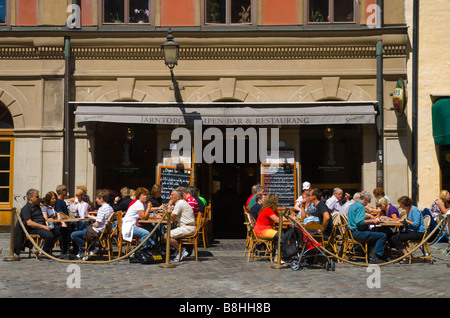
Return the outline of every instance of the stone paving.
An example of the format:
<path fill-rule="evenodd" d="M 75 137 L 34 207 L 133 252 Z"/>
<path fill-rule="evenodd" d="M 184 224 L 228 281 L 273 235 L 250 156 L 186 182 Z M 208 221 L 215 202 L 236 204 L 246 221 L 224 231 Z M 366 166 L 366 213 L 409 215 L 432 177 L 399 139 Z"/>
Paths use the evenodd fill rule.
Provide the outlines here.
<path fill-rule="evenodd" d="M 243 255 L 245 240 L 217 240 L 207 249 L 199 247 L 199 262 L 195 262 L 194 255 L 176 264 L 175 268 L 161 268 L 157 265 L 132 264 L 125 260 L 109 264 L 89 264 L 77 263 L 73 272 L 70 263 L 63 263 L 48 259 L 38 260 L 24 252 L 20 261 L 7 262 L 2 260 L 9 255 L 9 234 L 0 234 L 0 298 L 170 298 L 191 299 L 214 298 L 262 299 L 291 298 L 403 298 L 446 298 L 450 296 L 449 278 L 450 268 L 446 266 L 450 261 L 450 257 L 445 254 L 448 243 L 439 243 L 430 247 L 435 264 L 419 262 L 409 265 L 393 264 L 379 267 L 379 273 L 367 268 L 344 263 L 336 265 L 336 271 L 327 271 L 323 268 L 305 268 L 295 272 L 289 268 L 274 269 L 268 260 L 256 260 L 250 263 Z"/>

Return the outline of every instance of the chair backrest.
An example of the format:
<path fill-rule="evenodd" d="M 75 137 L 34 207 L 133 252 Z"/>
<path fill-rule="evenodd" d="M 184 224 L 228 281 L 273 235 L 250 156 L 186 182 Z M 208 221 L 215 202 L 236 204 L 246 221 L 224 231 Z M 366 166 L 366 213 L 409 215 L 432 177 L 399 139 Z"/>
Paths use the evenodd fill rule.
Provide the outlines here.
<path fill-rule="evenodd" d="M 314 221 L 310 221 L 312 222 L 308 222 L 308 223 L 303 225 L 304 228 L 308 230 L 320 230 L 322 229 L 322 225 L 321 224 Z"/>
<path fill-rule="evenodd" d="M 119 235 L 121 235 L 122 231 L 122 220 L 124 212 L 120 211 L 117 211 L 116 214 L 115 220 L 117 221 L 116 224 L 115 228 L 110 232 L 110 236 Z M 114 223 L 114 218 L 113 221 L 112 223 Z"/>
<path fill-rule="evenodd" d="M 211 204 L 209 204 L 209 205 L 205 207 L 204 216 L 204 221 L 205 219 L 204 223 L 205 223 L 211 219 Z"/>
<path fill-rule="evenodd" d="M 253 229 L 256 223 L 256 221 L 254 217 L 254 216 L 249 213 L 246 213 L 246 214 L 248 217 L 250 224 L 252 227 Z"/>
<path fill-rule="evenodd" d="M 424 217 L 423 215 L 424 227 L 425 227 L 425 231 L 427 231 L 430 225 L 431 221 L 431 217 L 429 215 L 425 215 Z"/>
<path fill-rule="evenodd" d="M 99 237 L 99 240 L 106 238 L 112 231 L 112 226 L 117 213 L 118 212 L 113 212 L 108 218 L 108 219 Z"/>

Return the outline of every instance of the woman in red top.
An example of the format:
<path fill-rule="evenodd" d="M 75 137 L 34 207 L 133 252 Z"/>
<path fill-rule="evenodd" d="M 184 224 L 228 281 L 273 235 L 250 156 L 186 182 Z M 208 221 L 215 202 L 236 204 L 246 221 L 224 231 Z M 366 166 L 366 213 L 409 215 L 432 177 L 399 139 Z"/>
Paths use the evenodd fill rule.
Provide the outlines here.
<path fill-rule="evenodd" d="M 274 223 L 279 223 L 279 218 L 277 210 L 278 206 L 278 195 L 274 194 L 269 194 L 266 198 L 262 206 L 255 225 L 254 229 L 256 234 L 259 238 L 271 240 L 272 239 L 277 239 L 278 231 L 273 228 Z"/>

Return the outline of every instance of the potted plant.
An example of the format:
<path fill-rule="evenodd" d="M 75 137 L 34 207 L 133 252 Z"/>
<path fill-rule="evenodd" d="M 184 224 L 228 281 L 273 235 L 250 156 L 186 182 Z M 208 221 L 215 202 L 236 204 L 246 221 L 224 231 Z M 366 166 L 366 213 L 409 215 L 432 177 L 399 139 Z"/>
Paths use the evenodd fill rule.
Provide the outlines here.
<path fill-rule="evenodd" d="M 218 2 L 214 1 L 208 1 L 207 4 L 207 15 L 209 18 L 209 23 L 220 23 L 221 18 L 220 5 Z"/>
<path fill-rule="evenodd" d="M 123 23 L 123 22 L 119 17 L 119 13 L 117 12 L 114 14 L 113 15 L 110 11 L 110 15 L 112 19 L 111 18 L 111 22 L 116 23 Z"/>
<path fill-rule="evenodd" d="M 135 9 L 134 12 L 135 16 L 135 20 L 139 21 L 137 22 L 140 23 L 144 23 L 148 22 L 149 12 L 149 10 L 147 9 Z"/>

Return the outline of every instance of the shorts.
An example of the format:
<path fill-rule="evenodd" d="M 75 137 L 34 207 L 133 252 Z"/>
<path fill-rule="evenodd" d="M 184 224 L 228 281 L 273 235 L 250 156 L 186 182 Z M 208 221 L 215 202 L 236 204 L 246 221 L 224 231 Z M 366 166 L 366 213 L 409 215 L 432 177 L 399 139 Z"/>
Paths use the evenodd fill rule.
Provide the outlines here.
<path fill-rule="evenodd" d="M 196 226 L 182 226 L 174 229 L 170 231 L 170 237 L 175 239 L 185 237 L 190 236 L 194 234 L 196 229 Z"/>
<path fill-rule="evenodd" d="M 272 240 L 278 232 L 279 231 L 277 231 L 273 229 L 263 229 L 265 230 L 257 231 L 255 229 L 255 232 L 258 238 L 269 240 Z"/>

